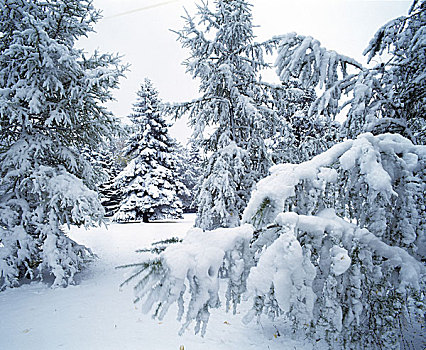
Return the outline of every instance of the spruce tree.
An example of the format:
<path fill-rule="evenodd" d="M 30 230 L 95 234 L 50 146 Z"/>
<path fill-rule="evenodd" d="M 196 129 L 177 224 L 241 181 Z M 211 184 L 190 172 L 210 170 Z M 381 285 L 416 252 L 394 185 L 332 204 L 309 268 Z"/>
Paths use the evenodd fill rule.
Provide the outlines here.
<path fill-rule="evenodd" d="M 137 93 L 137 100 L 133 108 L 134 113 L 129 116 L 135 127 L 135 134 L 130 137 L 125 154 L 132 159 L 124 170 L 117 176 L 116 181 L 122 189 L 123 198 L 118 211 L 113 215 L 113 220 L 120 222 L 134 220 L 141 220 L 146 221 L 167 218 L 182 218 L 182 204 L 177 194 L 186 190 L 184 186 L 177 176 L 176 167 L 175 142 L 168 134 L 168 126 L 160 111 L 161 107 L 158 92 L 153 86 L 150 80 L 146 79 Z"/>
<path fill-rule="evenodd" d="M 54 275 L 53 285 L 64 286 L 73 282 L 74 276 L 92 256 L 90 250 L 78 244 L 65 235 L 62 229 L 63 224 L 89 226 L 103 221 L 104 211 L 94 190 L 97 179 L 94 171 L 82 154 L 83 146 L 96 147 L 115 128 L 116 120 L 102 104 L 112 99 L 111 89 L 117 87 L 119 78 L 124 70 L 117 58 L 108 54 L 95 54 L 89 57 L 74 47 L 75 41 L 92 30 L 92 26 L 101 17 L 90 1 L 80 0 L 53 1 L 5 0 L 0 3 L 0 128 L 0 288 L 18 285 L 23 278 L 40 279 L 47 275 Z"/>

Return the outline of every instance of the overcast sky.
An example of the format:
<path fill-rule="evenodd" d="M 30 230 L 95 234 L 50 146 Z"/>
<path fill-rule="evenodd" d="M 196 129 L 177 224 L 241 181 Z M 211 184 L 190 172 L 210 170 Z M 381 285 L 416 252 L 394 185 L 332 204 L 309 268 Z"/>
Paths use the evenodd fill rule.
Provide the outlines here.
<path fill-rule="evenodd" d="M 96 32 L 78 42 L 78 46 L 83 48 L 88 52 L 98 49 L 102 52 L 117 52 L 123 55 L 123 61 L 131 65 L 126 79 L 122 79 L 119 90 L 115 92 L 116 101 L 108 106 L 116 116 L 125 116 L 129 115 L 141 82 L 146 77 L 150 78 L 158 90 L 163 101 L 171 102 L 188 100 L 196 98 L 198 94 L 198 87 L 180 63 L 189 55 L 176 40 L 176 34 L 169 29 L 180 30 L 184 24 L 184 6 L 190 14 L 195 14 L 195 4 L 201 1 L 192 0 L 94 0 L 95 7 L 102 10 L 104 18 L 95 26 Z M 321 41 L 322 45 L 363 62 L 362 52 L 378 28 L 392 18 L 406 14 L 412 1 L 331 0 L 250 0 L 253 5 L 253 23 L 259 27 L 254 29 L 258 41 L 289 32 L 310 35 Z M 182 120 L 177 122 L 171 131 L 172 136 L 184 143 L 190 132 L 185 126 L 186 121 Z"/>

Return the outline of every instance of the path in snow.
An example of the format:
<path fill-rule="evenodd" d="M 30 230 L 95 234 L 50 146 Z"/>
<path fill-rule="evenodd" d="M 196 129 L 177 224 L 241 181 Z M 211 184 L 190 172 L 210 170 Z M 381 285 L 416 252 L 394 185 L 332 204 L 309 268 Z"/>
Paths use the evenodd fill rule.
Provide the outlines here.
<path fill-rule="evenodd" d="M 139 248 L 148 247 L 150 243 L 174 236 L 184 237 L 185 233 L 193 225 L 194 216 L 190 214 L 183 220 L 172 222 L 121 224 L 111 224 L 108 229 L 104 227 L 87 230 L 80 228 L 71 228 L 70 236 L 76 241 L 90 247 L 100 258 L 79 276 L 79 285 L 53 289 L 42 283 L 34 283 L 0 293 L 0 350 L 48 350 L 52 349 L 105 350 L 137 350 L 179 350 L 183 344 L 185 350 L 227 350 L 231 349 L 256 350 L 311 349 L 307 345 L 281 336 L 274 338 L 275 329 L 272 323 L 266 320 L 262 325 L 252 323 L 246 326 L 241 323 L 241 314 L 225 313 L 223 309 L 213 310 L 205 338 L 194 336 L 192 327 L 181 337 L 177 335 L 180 325 L 176 320 L 176 308 L 171 308 L 164 321 L 160 322 L 140 312 L 139 305 L 133 305 L 133 292 L 131 286 L 119 288 L 120 283 L 125 279 L 125 271 L 114 269 L 118 265 L 140 261 L 140 257 L 133 251 Z"/>

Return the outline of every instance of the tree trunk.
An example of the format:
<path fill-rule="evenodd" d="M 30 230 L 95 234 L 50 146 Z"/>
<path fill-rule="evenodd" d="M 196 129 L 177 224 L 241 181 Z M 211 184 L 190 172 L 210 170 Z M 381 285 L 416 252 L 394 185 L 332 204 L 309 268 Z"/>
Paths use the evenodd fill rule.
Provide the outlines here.
<path fill-rule="evenodd" d="M 149 221 L 148 213 L 143 213 L 143 221 L 144 223 L 148 223 Z"/>

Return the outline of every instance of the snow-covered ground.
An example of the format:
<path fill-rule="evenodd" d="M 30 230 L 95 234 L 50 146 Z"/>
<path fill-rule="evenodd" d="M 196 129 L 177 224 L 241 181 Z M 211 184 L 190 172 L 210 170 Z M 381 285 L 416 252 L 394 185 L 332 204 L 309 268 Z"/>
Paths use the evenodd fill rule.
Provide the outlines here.
<path fill-rule="evenodd" d="M 191 327 L 183 336 L 177 335 L 180 325 L 176 320 L 176 309 L 171 309 L 163 322 L 152 319 L 150 315 L 142 314 L 138 305 L 133 304 L 133 291 L 131 286 L 119 288 L 120 283 L 125 279 L 126 271 L 114 269 L 118 265 L 140 261 L 135 249 L 148 247 L 150 243 L 174 236 L 183 237 L 194 221 L 194 215 L 188 214 L 185 219 L 171 222 L 120 224 L 111 224 L 108 229 L 104 227 L 87 230 L 80 228 L 72 228 L 69 235 L 76 241 L 89 247 L 98 255 L 99 259 L 80 275 L 78 285 L 65 288 L 50 289 L 46 284 L 34 283 L 0 293 L 0 350 L 29 349 L 41 350 L 58 349 L 121 349 L 151 349 L 184 350 L 223 349 L 281 349 L 313 349 L 302 340 L 292 340 L 281 328 L 279 337 L 273 323 L 265 318 L 260 325 L 255 322 L 243 326 L 241 319 L 247 307 L 243 305 L 237 314 L 227 313 L 223 309 L 213 310 L 205 338 L 195 336 Z"/>

